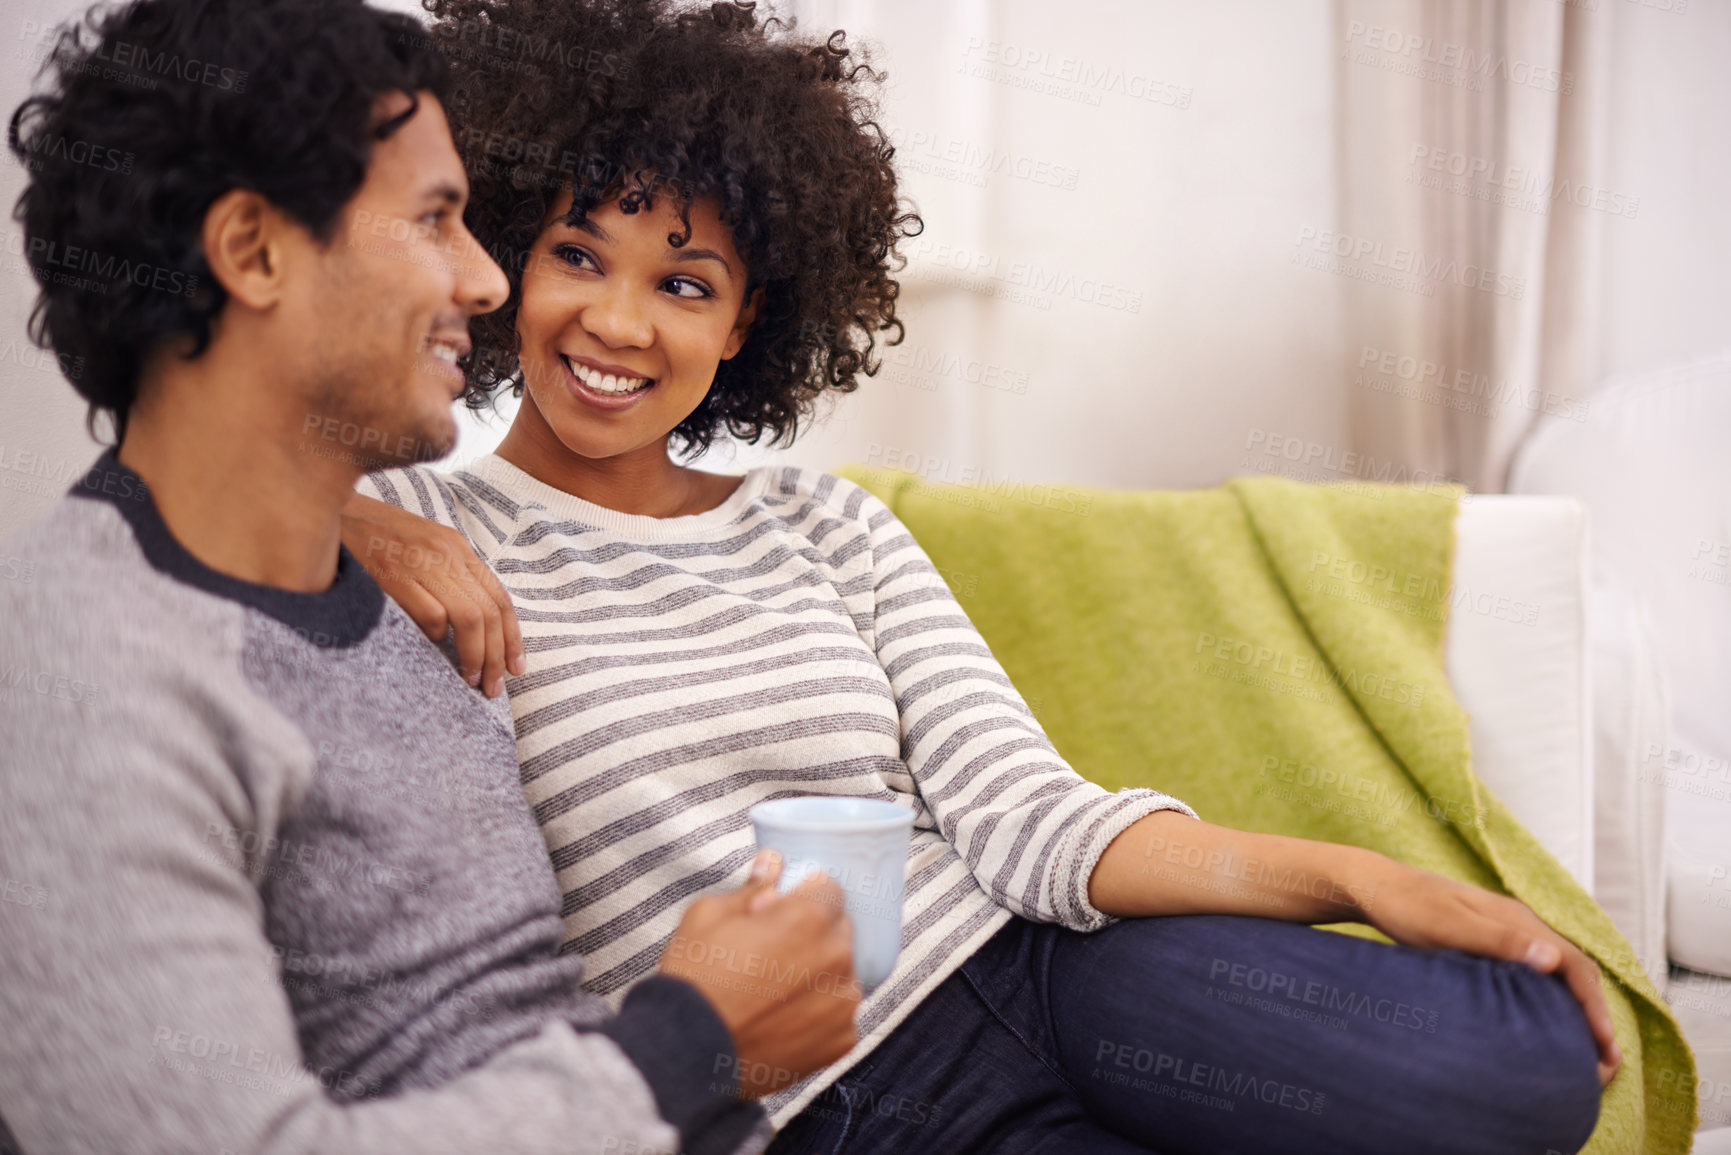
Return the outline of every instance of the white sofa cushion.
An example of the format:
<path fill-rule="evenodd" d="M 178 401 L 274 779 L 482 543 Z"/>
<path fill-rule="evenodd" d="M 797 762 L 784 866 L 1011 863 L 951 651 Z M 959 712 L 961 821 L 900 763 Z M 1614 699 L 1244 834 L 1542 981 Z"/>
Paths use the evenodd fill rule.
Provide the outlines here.
<path fill-rule="evenodd" d="M 1665 996 L 1694 1053 L 1697 1071 L 1696 1089 L 1703 1132 L 1715 1132 L 1723 1148 L 1711 1148 L 1731 1155 L 1731 979 L 1679 969 L 1674 971 Z M 1697 1152 L 1710 1149 L 1697 1144 Z"/>
<path fill-rule="evenodd" d="M 1663 776 L 1650 772 L 1645 763 L 1651 751 L 1664 748 L 1667 713 L 1651 624 L 1641 605 L 1615 586 L 1589 585 L 1588 628 L 1593 694 L 1595 813 L 1595 896 L 1634 947 L 1643 969 L 1662 992 L 1667 982 L 1665 825 L 1667 799 Z"/>

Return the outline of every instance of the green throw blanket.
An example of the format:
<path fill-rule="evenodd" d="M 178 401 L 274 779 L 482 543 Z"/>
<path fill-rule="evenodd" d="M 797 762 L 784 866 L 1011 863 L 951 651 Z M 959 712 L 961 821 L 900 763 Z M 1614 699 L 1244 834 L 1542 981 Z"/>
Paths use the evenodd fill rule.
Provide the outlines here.
<path fill-rule="evenodd" d="M 1599 1155 L 1688 1153 L 1696 1120 L 1694 1061 L 1669 1011 L 1608 916 L 1473 774 L 1466 716 L 1449 689 L 1442 660 L 1458 494 L 1378 485 L 1311 486 L 1274 478 L 1241 479 L 1205 492 L 1123 492 L 1038 486 L 978 488 L 928 484 L 906 473 L 851 467 L 842 474 L 872 490 L 902 519 L 941 571 L 1060 751 L 1081 774 L 1111 789 L 1141 784 L 1172 792 L 1214 823 L 1363 846 L 1442 874 L 1515 896 L 1599 961 L 1624 1058 L 1587 1151 Z"/>

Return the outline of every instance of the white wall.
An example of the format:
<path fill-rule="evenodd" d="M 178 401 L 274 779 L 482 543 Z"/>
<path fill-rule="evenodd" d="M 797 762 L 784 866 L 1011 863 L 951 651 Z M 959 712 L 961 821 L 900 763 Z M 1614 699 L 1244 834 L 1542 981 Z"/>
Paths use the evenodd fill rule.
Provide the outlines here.
<path fill-rule="evenodd" d="M 1134 487 L 1206 485 L 1245 468 L 1247 444 L 1258 431 L 1342 446 L 1346 436 L 1346 383 L 1337 372 L 1336 287 L 1329 278 L 1289 264 L 1299 226 L 1330 221 L 1335 200 L 1329 5 L 1323 0 L 1240 3 L 923 3 L 919 0 L 809 0 L 798 8 L 805 30 L 844 27 L 872 42 L 893 79 L 886 119 L 901 152 L 905 189 L 927 221 L 906 278 L 908 345 L 788 458 L 820 466 L 900 455 L 941 480 L 976 475 Z M 976 386 L 962 379 L 970 363 L 991 367 L 1025 393 Z M 1018 262 L 1059 283 L 1025 302 L 1003 297 L 1028 287 Z M 982 171 L 992 154 L 1035 172 L 1034 180 Z M 1084 301 L 1096 279 L 1120 289 L 1106 305 Z M 1037 177 L 1042 164 L 1073 188 L 1051 187 Z"/>
<path fill-rule="evenodd" d="M 55 366 L 53 356 L 36 351 L 26 337 L 26 322 L 36 291 L 25 262 L 22 231 L 10 218 L 12 206 L 24 186 L 26 173 L 9 151 L 0 146 L 0 205 L 6 206 L 5 239 L 0 255 L 0 538 L 25 522 L 58 497 L 101 450 L 83 429 L 85 408 Z M 0 110 L 6 119 L 28 93 L 41 53 L 37 30 L 63 18 L 73 7 L 62 0 L 12 0 L 0 22 Z"/>

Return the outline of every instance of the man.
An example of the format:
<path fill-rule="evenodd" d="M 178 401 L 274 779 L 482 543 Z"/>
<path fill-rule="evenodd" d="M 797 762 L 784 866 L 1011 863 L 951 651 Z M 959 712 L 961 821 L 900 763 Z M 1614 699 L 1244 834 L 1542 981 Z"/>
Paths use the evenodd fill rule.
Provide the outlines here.
<path fill-rule="evenodd" d="M 732 1151 L 767 1139 L 758 1097 L 844 1054 L 854 1042 L 850 932 L 831 882 L 777 898 L 768 859 L 744 890 L 692 903 L 671 947 L 682 976 L 648 980 L 614 1018 L 580 989 L 581 959 L 559 955 L 559 891 L 521 790 L 509 712 L 472 689 L 339 545 L 339 513 L 362 471 L 448 453 L 469 317 L 500 305 L 507 283 L 462 224 L 467 185 L 440 106 L 444 68 L 413 21 L 345 0 L 136 0 L 59 43 L 48 89 L 14 114 L 10 145 L 33 169 L 17 210 L 41 294 L 35 334 L 59 353 L 86 359 L 76 386 L 119 441 L 57 506 L 9 544 L 29 565 L 0 587 L 0 889 L 0 1113 L 24 1152 Z M 85 164 L 95 147 L 124 153 L 126 165 Z"/>

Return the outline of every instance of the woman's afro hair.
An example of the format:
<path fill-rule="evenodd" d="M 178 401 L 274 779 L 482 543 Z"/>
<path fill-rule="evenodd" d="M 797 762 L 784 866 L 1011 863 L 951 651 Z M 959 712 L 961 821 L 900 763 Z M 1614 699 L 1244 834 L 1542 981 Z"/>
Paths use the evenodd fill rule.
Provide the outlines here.
<path fill-rule="evenodd" d="M 895 311 L 899 241 L 920 231 L 920 218 L 899 203 L 892 146 L 877 122 L 876 85 L 882 79 L 837 32 L 823 40 L 803 39 L 779 19 L 760 20 L 752 3 L 735 0 L 696 8 L 666 0 L 423 0 L 453 76 L 447 112 L 471 178 L 469 227 L 512 279 L 507 305 L 472 322 L 477 345 L 466 364 L 468 405 L 485 409 L 501 387 L 522 388 L 515 324 L 525 262 L 557 200 L 572 191 L 571 224 L 616 197 L 627 214 L 671 196 L 684 227 L 669 243 L 687 242 L 691 202 L 713 197 L 747 267 L 748 292 L 761 288 L 765 297 L 742 349 L 720 365 L 706 398 L 672 433 L 673 442 L 699 454 L 723 431 L 746 442 L 790 443 L 820 394 L 854 390 L 858 373 L 875 374 L 874 340 L 881 331 L 903 336 Z"/>

